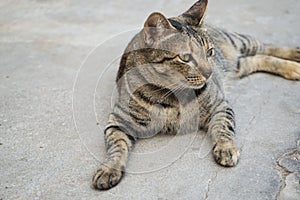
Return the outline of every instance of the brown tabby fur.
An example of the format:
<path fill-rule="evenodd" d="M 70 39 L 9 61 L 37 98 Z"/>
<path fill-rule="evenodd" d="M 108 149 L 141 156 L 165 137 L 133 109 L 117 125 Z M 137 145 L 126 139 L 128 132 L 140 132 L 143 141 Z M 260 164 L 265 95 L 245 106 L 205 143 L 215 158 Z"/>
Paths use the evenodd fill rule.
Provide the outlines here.
<path fill-rule="evenodd" d="M 235 124 L 234 113 L 225 95 L 225 90 L 227 78 L 234 74 L 240 77 L 246 76 L 254 72 L 261 71 L 278 75 L 291 80 L 300 80 L 300 49 L 296 48 L 268 46 L 249 36 L 230 32 L 214 27 L 203 22 L 203 18 L 207 5 L 207 0 L 199 0 L 187 11 L 179 16 L 168 19 L 159 13 L 152 13 L 145 22 L 143 30 L 134 37 L 126 49 L 122 57 L 117 78 L 119 96 L 113 111 L 110 115 L 107 126 L 104 132 L 107 149 L 107 156 L 93 177 L 93 183 L 94 187 L 101 190 L 108 189 L 118 184 L 122 178 L 128 157 L 134 141 L 140 138 L 153 136 L 158 133 L 189 133 L 194 132 L 201 128 L 206 130 L 211 137 L 214 145 L 213 155 L 217 163 L 224 166 L 236 166 L 239 156 L 239 151 L 232 140 L 235 133 Z"/>

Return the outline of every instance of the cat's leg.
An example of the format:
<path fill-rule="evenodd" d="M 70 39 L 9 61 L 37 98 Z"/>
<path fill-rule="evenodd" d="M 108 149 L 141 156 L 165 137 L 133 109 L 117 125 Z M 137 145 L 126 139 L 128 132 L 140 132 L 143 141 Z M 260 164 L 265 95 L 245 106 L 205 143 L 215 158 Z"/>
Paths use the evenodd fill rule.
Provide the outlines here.
<path fill-rule="evenodd" d="M 266 72 L 278 75 L 290 80 L 300 80 L 300 63 L 272 56 L 264 55 L 254 55 L 256 56 L 243 57 L 239 59 L 238 74 L 241 77 L 246 76 L 252 73 L 257 72 Z M 290 59 L 292 59 L 291 56 Z"/>
<path fill-rule="evenodd" d="M 110 189 L 116 185 L 120 182 L 123 175 L 128 157 L 130 151 L 132 146 L 132 142 L 128 135 L 127 135 L 117 127 L 113 126 L 109 126 L 105 131 L 105 139 L 107 151 L 106 157 L 104 161 L 100 166 L 94 176 L 92 181 L 93 185 L 96 189 L 103 190 Z"/>
<path fill-rule="evenodd" d="M 300 47 L 295 48 L 289 47 L 278 47 L 270 45 L 264 45 L 263 50 L 263 55 L 267 55 L 284 59 L 292 61 L 300 62 Z"/>
<path fill-rule="evenodd" d="M 234 143 L 233 138 L 235 133 L 234 126 L 235 128 L 234 114 L 233 110 L 229 107 L 225 101 L 219 105 L 212 115 L 208 128 L 208 131 L 211 136 L 213 141 L 215 144 L 213 151 L 213 155 L 216 162 L 223 166 L 231 167 L 236 165 L 240 154 L 238 149 Z"/>

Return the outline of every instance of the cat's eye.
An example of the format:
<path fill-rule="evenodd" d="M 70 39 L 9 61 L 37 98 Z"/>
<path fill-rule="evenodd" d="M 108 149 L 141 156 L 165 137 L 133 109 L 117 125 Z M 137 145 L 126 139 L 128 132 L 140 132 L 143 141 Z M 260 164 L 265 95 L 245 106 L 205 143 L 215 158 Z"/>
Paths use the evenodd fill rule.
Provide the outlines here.
<path fill-rule="evenodd" d="M 215 54 L 215 49 L 212 47 L 213 48 L 209 48 L 207 51 L 207 52 L 206 56 L 209 57 L 213 57 Z"/>
<path fill-rule="evenodd" d="M 192 60 L 192 55 L 190 54 L 180 54 L 178 55 L 180 60 L 184 62 L 188 62 Z"/>

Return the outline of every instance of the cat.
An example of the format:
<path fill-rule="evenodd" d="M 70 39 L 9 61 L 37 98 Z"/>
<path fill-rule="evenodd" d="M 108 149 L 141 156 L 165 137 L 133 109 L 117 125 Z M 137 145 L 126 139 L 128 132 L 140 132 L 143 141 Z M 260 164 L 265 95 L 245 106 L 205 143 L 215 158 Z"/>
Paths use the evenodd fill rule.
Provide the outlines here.
<path fill-rule="evenodd" d="M 223 166 L 231 167 L 237 164 L 240 154 L 234 142 L 235 128 L 234 112 L 225 94 L 226 79 L 231 73 L 240 78 L 255 72 L 265 72 L 275 74 L 290 80 L 300 80 L 300 48 L 280 47 L 264 44 L 252 37 L 245 35 L 226 31 L 203 22 L 208 0 L 199 0 L 188 10 L 178 17 L 166 18 L 163 14 L 156 12 L 151 14 L 144 24 L 144 28 L 131 40 L 122 56 L 116 81 L 119 95 L 104 132 L 107 154 L 105 159 L 96 172 L 92 180 L 94 188 L 101 190 L 110 189 L 119 183 L 123 176 L 130 151 L 138 138 L 149 137 L 159 133 L 188 133 L 196 131 L 200 128 L 206 130 L 211 137 L 213 144 L 213 156 L 216 162 Z"/>

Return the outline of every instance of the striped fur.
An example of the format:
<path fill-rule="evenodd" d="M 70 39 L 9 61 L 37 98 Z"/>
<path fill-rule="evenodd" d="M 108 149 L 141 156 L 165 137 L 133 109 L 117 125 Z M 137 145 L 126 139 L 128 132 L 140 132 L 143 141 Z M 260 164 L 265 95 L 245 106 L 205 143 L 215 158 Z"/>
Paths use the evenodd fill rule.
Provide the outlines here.
<path fill-rule="evenodd" d="M 118 184 L 122 177 L 133 142 L 140 138 L 146 138 L 160 133 L 171 134 L 196 132 L 200 127 L 208 131 L 214 144 L 213 156 L 218 164 L 225 166 L 236 166 L 239 156 L 239 151 L 232 140 L 235 133 L 235 124 L 234 113 L 225 95 L 226 79 L 231 74 L 241 77 L 246 76 L 254 72 L 261 71 L 279 75 L 287 79 L 300 80 L 300 49 L 296 48 L 268 46 L 249 36 L 230 32 L 212 26 L 203 22 L 203 18 L 207 4 L 207 0 L 199 0 L 188 11 L 179 16 L 168 19 L 159 13 L 152 13 L 145 22 L 143 30 L 134 37 L 126 49 L 122 57 L 117 78 L 119 96 L 113 111 L 110 115 L 107 126 L 104 132 L 108 155 L 92 179 L 94 187 L 101 190 L 108 189 Z"/>

